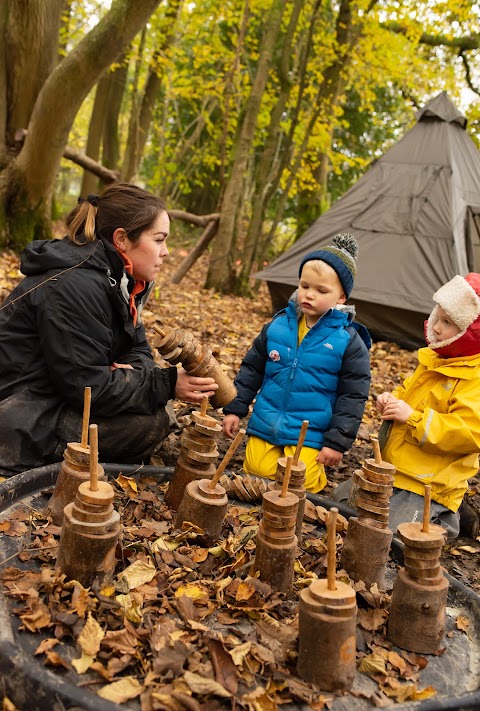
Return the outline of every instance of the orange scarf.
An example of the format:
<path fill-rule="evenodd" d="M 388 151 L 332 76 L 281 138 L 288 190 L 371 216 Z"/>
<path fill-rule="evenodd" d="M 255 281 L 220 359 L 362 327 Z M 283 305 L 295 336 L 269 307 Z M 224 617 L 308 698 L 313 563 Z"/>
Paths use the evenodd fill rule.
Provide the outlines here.
<path fill-rule="evenodd" d="M 137 310 L 135 300 L 135 296 L 140 293 L 145 289 L 146 283 L 147 282 L 139 280 L 140 281 L 135 281 L 134 286 L 130 294 L 129 305 L 129 310 L 133 320 L 134 326 L 136 326 L 137 320 Z M 133 265 L 127 255 L 121 251 L 117 249 L 117 251 L 121 258 L 124 264 L 126 272 L 133 278 Z"/>

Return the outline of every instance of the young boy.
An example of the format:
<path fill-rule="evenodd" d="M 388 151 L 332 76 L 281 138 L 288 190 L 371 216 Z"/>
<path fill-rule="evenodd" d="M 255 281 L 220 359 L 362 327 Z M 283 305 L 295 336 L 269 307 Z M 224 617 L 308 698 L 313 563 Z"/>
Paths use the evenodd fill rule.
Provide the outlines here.
<path fill-rule="evenodd" d="M 323 489 L 326 483 L 324 467 L 336 465 L 354 441 L 360 424 L 369 390 L 370 377 L 369 354 L 363 338 L 370 344 L 368 333 L 362 325 L 351 323 L 351 307 L 342 307 L 352 290 L 356 270 L 357 242 L 350 234 L 336 235 L 331 245 L 306 255 L 300 263 L 298 288 L 285 309 L 279 312 L 263 329 L 244 358 L 235 382 L 239 394 L 224 410 L 223 430 L 232 439 L 239 426 L 239 419 L 248 415 L 249 405 L 257 398 L 246 430 L 250 436 L 247 444 L 244 468 L 246 473 L 274 479 L 279 457 L 294 455 L 303 420 L 309 420 L 309 425 L 300 458 L 306 465 L 306 488 L 313 493 Z"/>
<path fill-rule="evenodd" d="M 377 397 L 377 407 L 384 421 L 392 421 L 382 452 L 383 458 L 395 466 L 394 493 L 390 502 L 390 526 L 395 530 L 399 522 L 422 519 L 424 484 L 431 485 L 432 504 L 431 520 L 445 527 L 449 538 L 457 537 L 459 530 L 459 517 L 457 512 L 468 487 L 468 479 L 476 475 L 479 467 L 480 437 L 480 274 L 470 273 L 466 277 L 456 276 L 433 295 L 436 305 L 425 325 L 425 336 L 428 347 L 418 350 L 419 366 L 393 393 L 385 392 Z"/>

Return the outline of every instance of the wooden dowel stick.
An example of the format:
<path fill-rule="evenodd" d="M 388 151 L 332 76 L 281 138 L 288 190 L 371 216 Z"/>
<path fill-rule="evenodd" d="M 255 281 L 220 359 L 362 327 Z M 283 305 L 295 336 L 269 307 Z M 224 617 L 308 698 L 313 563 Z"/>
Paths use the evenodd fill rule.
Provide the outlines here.
<path fill-rule="evenodd" d="M 375 462 L 377 464 L 382 464 L 383 462 L 381 454 L 379 441 L 377 437 L 372 437 L 373 446 Z"/>
<path fill-rule="evenodd" d="M 90 490 L 94 491 L 98 491 L 99 487 L 98 486 L 98 426 L 95 424 L 89 426 L 90 440 Z"/>
<path fill-rule="evenodd" d="M 84 392 L 84 402 L 83 415 L 82 426 L 81 445 L 84 449 L 88 447 L 88 431 L 90 415 L 91 401 L 91 387 L 85 387 Z"/>
<path fill-rule="evenodd" d="M 301 451 L 305 438 L 309 423 L 309 420 L 303 420 L 300 433 L 295 452 L 293 457 L 292 466 L 296 466 L 298 463 Z"/>
<path fill-rule="evenodd" d="M 207 411 L 208 403 L 208 398 L 209 397 L 205 396 L 202 398 L 200 414 L 203 416 L 205 416 Z"/>
<path fill-rule="evenodd" d="M 336 590 L 336 524 L 338 509 L 336 508 L 331 508 L 327 521 L 327 586 L 328 590 Z"/>
<path fill-rule="evenodd" d="M 235 438 L 231 443 L 222 461 L 218 467 L 213 477 L 210 482 L 209 487 L 210 489 L 214 489 L 219 481 L 227 465 L 230 461 L 239 445 L 242 439 L 245 434 L 245 429 L 240 429 L 237 434 Z"/>
<path fill-rule="evenodd" d="M 431 485 L 424 485 L 424 504 L 423 515 L 422 532 L 429 533 L 430 519 L 431 497 Z"/>
<path fill-rule="evenodd" d="M 284 477 L 280 497 L 285 498 L 287 493 L 291 475 L 292 458 L 290 455 L 286 460 L 286 465 Z"/>
<path fill-rule="evenodd" d="M 153 330 L 161 336 L 164 337 L 166 334 L 166 332 L 158 326 L 157 325 L 153 325 Z"/>

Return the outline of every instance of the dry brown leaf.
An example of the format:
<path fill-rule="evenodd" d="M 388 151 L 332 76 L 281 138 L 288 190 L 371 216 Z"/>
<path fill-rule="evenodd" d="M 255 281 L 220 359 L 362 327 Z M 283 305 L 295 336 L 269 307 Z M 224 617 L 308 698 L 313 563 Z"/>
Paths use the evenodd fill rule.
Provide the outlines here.
<path fill-rule="evenodd" d="M 213 679 L 203 677 L 197 674 L 187 671 L 185 673 L 183 678 L 193 693 L 206 696 L 211 695 L 227 698 L 231 698 L 231 694 L 224 686 Z"/>
<path fill-rule="evenodd" d="M 150 560 L 136 560 L 118 575 L 118 580 L 126 580 L 129 590 L 132 590 L 146 583 L 149 583 L 155 576 L 157 572 L 156 568 Z"/>
<path fill-rule="evenodd" d="M 386 672 L 386 662 L 384 657 L 380 653 L 376 652 L 362 658 L 359 665 L 358 670 L 361 672 L 369 674 L 378 674 L 376 673 L 385 674 Z"/>
<path fill-rule="evenodd" d="M 105 686 L 98 690 L 97 695 L 114 703 L 121 704 L 129 700 L 137 697 L 142 693 L 144 689 L 143 685 L 139 684 L 136 678 L 132 676 L 128 676 Z"/>
<path fill-rule="evenodd" d="M 101 642 L 105 635 L 104 632 L 98 623 L 93 617 L 91 613 L 88 613 L 87 620 L 77 640 L 77 642 L 81 650 L 87 655 L 95 657 L 99 650 Z"/>
<path fill-rule="evenodd" d="M 469 630 L 471 624 L 469 619 L 465 616 L 459 615 L 456 619 L 456 625 L 458 629 L 467 633 Z"/>

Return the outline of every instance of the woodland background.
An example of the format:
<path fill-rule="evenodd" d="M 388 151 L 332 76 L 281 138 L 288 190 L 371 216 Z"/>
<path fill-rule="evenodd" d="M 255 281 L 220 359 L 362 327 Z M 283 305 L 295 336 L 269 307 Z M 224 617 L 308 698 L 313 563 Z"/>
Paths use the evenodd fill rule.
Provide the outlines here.
<path fill-rule="evenodd" d="M 134 181 L 165 197 L 173 215 L 184 219 L 184 234 L 202 235 L 197 252 L 211 243 L 205 284 L 219 292 L 249 295 L 255 287 L 249 275 L 285 248 L 365 171 L 367 167 L 414 123 L 414 111 L 443 88 L 468 116 L 471 136 L 478 141 L 480 110 L 480 6 L 470 0 L 231 0 L 222 1 L 148 0 L 3 0 L 0 12 L 0 246 L 17 250 L 32 239 L 51 234 L 51 219 L 73 207 L 79 193 L 97 192 L 108 180 Z"/>

